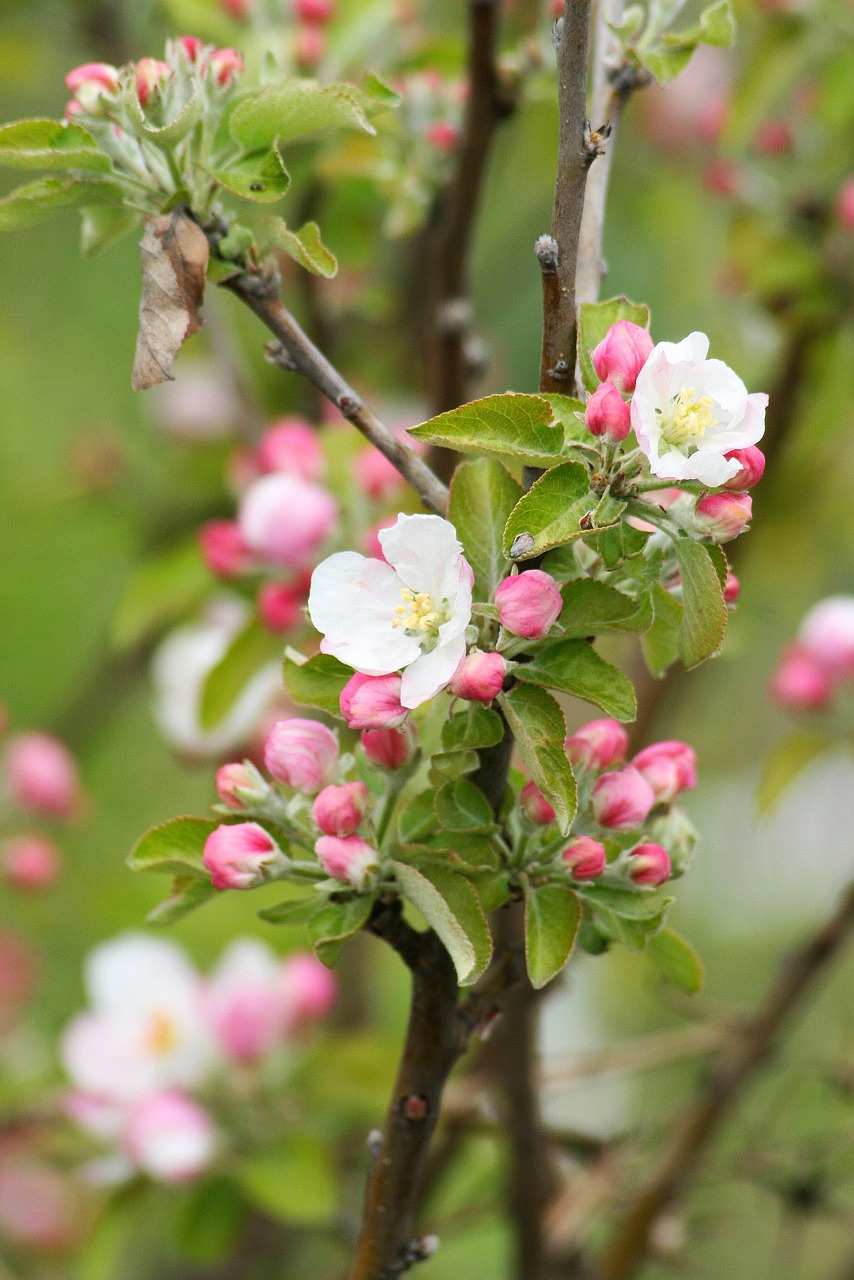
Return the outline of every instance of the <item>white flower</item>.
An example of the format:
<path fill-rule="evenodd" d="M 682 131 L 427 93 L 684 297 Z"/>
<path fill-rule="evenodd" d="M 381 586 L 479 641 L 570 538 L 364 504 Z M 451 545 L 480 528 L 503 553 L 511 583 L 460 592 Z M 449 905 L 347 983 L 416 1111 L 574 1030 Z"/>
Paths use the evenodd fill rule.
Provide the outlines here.
<path fill-rule="evenodd" d="M 351 551 L 335 554 L 320 564 L 313 574 L 308 606 L 313 624 L 324 636 L 321 651 L 333 655 L 362 674 L 378 677 L 402 670 L 401 704 L 411 710 L 431 698 L 450 681 L 466 651 L 465 631 L 471 616 L 473 576 L 451 523 L 433 515 L 400 515 L 394 527 L 378 533 L 385 561 L 369 559 Z"/>
<path fill-rule="evenodd" d="M 721 360 L 706 360 L 709 342 L 705 334 L 694 332 L 678 344 L 665 342 L 656 345 L 639 374 L 631 404 L 631 420 L 640 448 L 648 458 L 653 475 L 668 480 L 696 480 L 711 487 L 719 486 L 738 472 L 741 464 L 735 459 L 727 460 L 724 454 L 755 444 L 764 433 L 764 413 L 769 397 L 760 393 L 749 394 L 740 378 Z"/>
<path fill-rule="evenodd" d="M 94 949 L 86 963 L 86 984 L 92 1008 L 74 1018 L 61 1039 L 61 1057 L 75 1088 L 95 1098 L 125 1104 L 158 1090 L 193 1087 L 205 1078 L 215 1061 L 210 1037 L 202 1017 L 199 979 L 183 951 L 173 943 L 138 933 L 127 933 Z"/>

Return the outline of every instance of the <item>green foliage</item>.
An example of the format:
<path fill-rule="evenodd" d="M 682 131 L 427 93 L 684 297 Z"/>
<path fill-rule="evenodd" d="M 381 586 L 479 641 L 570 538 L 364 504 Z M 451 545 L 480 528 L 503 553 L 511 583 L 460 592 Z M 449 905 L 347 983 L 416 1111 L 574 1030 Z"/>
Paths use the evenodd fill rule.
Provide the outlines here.
<path fill-rule="evenodd" d="M 74 124 L 41 119 L 19 121 L 0 127 L 0 166 L 11 168 L 38 169 L 69 169 L 91 172 L 110 172 L 111 166 L 109 158 L 99 150 L 95 141 L 85 130 Z"/>
<path fill-rule="evenodd" d="M 70 178 L 45 178 L 18 188 L 0 201 L 0 231 L 14 229 L 36 223 L 66 209 L 104 204 L 120 207 L 125 203 L 125 191 L 118 183 L 92 178 L 85 180 Z"/>
<path fill-rule="evenodd" d="M 680 635 L 684 613 L 682 605 L 674 596 L 659 584 L 653 584 L 651 599 L 653 607 L 653 623 L 641 640 L 644 659 L 651 674 L 660 678 L 678 658 L 680 650 Z"/>
<path fill-rule="evenodd" d="M 722 586 L 713 556 L 706 547 L 687 538 L 680 538 L 675 543 L 682 581 L 682 603 L 684 612 L 680 629 L 679 648 L 680 656 L 686 669 L 696 666 L 718 651 L 724 639 L 727 617 L 727 606 L 723 599 Z"/>
<path fill-rule="evenodd" d="M 392 865 L 403 897 L 416 908 L 441 939 L 448 951 L 454 964 L 460 985 L 472 985 L 488 966 L 492 953 L 492 942 L 485 916 L 473 886 L 460 875 L 440 864 L 423 862 L 417 868 L 395 860 Z"/>
<path fill-rule="evenodd" d="M 701 12 L 695 24 L 680 31 L 667 30 L 684 6 L 684 0 L 650 0 L 647 12 L 639 5 L 633 5 L 625 10 L 620 23 L 613 28 L 620 37 L 630 64 L 647 70 L 661 85 L 666 85 L 686 67 L 699 44 L 724 47 L 732 43 L 735 32 L 735 23 L 731 0 L 717 0 Z"/>
<path fill-rule="evenodd" d="M 563 445 L 563 432 L 554 424 L 552 409 L 548 401 L 539 396 L 508 393 L 476 400 L 411 428 L 410 433 L 415 439 L 453 449 L 462 453 L 486 454 L 518 461 L 530 466 L 547 467 L 558 461 Z"/>
<path fill-rule="evenodd" d="M 435 809 L 437 818 L 442 829 L 452 832 L 487 832 L 495 829 L 492 812 L 486 798 L 478 787 L 464 778 L 460 778 L 437 791 L 435 802 Z"/>
<path fill-rule="evenodd" d="M 341 945 L 362 929 L 369 919 L 373 905 L 372 897 L 366 895 L 354 896 L 336 895 L 323 900 L 307 921 L 309 933 L 317 958 L 331 967 L 334 963 Z"/>
<path fill-rule="evenodd" d="M 603 302 L 582 303 L 579 312 L 578 345 L 578 362 L 585 388 L 591 393 L 599 386 L 599 379 L 592 362 L 591 353 L 614 323 L 620 320 L 628 320 L 644 328 L 649 326 L 649 308 L 644 304 L 636 304 L 623 297 L 616 297 Z"/>
<path fill-rule="evenodd" d="M 516 670 L 516 677 L 524 683 L 537 685 L 581 698 L 598 706 L 608 715 L 627 722 L 633 719 L 638 711 L 634 686 L 623 673 L 600 657 L 586 640 L 558 640 L 547 642 L 537 649 L 532 661 L 519 664 Z"/>
<path fill-rule="evenodd" d="M 619 888 L 595 882 L 586 882 L 576 887 L 585 907 L 585 919 L 591 921 L 601 935 L 610 941 L 619 942 L 633 950 L 643 950 L 651 937 L 661 928 L 672 899 L 663 897 L 660 892 L 642 892 L 637 890 Z"/>
<path fill-rule="evenodd" d="M 338 265 L 335 256 L 322 241 L 318 225 L 314 222 L 308 222 L 297 231 L 291 230 L 281 218 L 266 218 L 262 224 L 259 239 L 264 250 L 279 249 L 286 253 L 311 273 L 329 279 L 336 274 Z"/>
<path fill-rule="evenodd" d="M 184 877 L 191 875 L 208 879 L 208 873 L 203 864 L 202 857 L 206 840 L 213 830 L 220 824 L 220 820 L 181 816 L 169 820 L 153 827 L 138 840 L 127 859 L 128 866 L 135 871 L 151 871 Z"/>
<path fill-rule="evenodd" d="M 593 517 L 599 499 L 590 492 L 588 475 L 584 466 L 576 462 L 566 462 L 546 472 L 519 501 L 508 519 L 504 533 L 504 548 L 507 555 L 519 561 L 537 556 L 550 549 L 583 536 L 587 531 L 594 532 Z M 582 519 L 589 528 L 582 528 Z"/>
<path fill-rule="evenodd" d="M 648 630 L 653 621 L 649 594 L 645 592 L 638 598 L 632 597 L 598 580 L 585 578 L 569 581 L 562 589 L 564 604 L 559 620 L 567 639 L 588 637 L 605 633 L 641 633 Z"/>
<path fill-rule="evenodd" d="M 229 125 L 232 138 L 249 154 L 270 147 L 317 136 L 332 129 L 351 128 L 371 134 L 376 133 L 350 86 L 336 85 L 321 86 L 310 82 L 294 81 L 270 87 L 255 96 L 246 98 L 232 112 Z"/>
<path fill-rule="evenodd" d="M 540 989 L 553 980 L 565 965 L 572 951 L 578 931 L 581 914 L 578 897 L 569 884 L 551 883 L 533 885 L 525 879 L 523 883 L 525 902 L 525 951 L 528 974 L 533 988 Z"/>
<path fill-rule="evenodd" d="M 558 703 L 546 690 L 533 685 L 522 684 L 501 695 L 499 699 L 520 754 L 532 778 L 554 808 L 559 828 L 563 834 L 568 834 L 577 808 L 577 795 L 575 779 L 563 748 L 566 731 L 564 715 Z"/>
<path fill-rule="evenodd" d="M 474 598 L 483 601 L 489 600 L 508 571 L 508 561 L 502 545 L 504 527 L 514 507 L 522 495 L 521 487 L 497 460 L 484 457 L 463 462 L 456 468 L 450 488 L 449 519 L 454 526 L 475 576 Z"/>
<path fill-rule="evenodd" d="M 340 719 L 340 695 L 345 685 L 353 677 L 353 671 L 331 655 L 317 655 L 307 660 L 293 650 L 287 649 L 284 658 L 284 682 L 290 698 L 299 705 L 315 707 Z"/>
<path fill-rule="evenodd" d="M 757 806 L 761 814 L 767 814 L 773 810 L 794 780 L 818 758 L 834 749 L 835 744 L 832 739 L 814 732 L 804 730 L 787 735 L 772 748 L 765 760 L 757 792 Z"/>
<path fill-rule="evenodd" d="M 275 145 L 269 149 L 246 155 L 223 168 L 210 169 L 211 176 L 229 192 L 255 203 L 264 204 L 276 202 L 285 195 L 291 182 L 278 146 Z"/>
<path fill-rule="evenodd" d="M 156 634 L 195 608 L 210 592 L 214 580 L 203 559 L 197 537 L 192 537 L 172 545 L 151 557 L 135 571 L 124 589 L 113 619 L 112 642 L 117 649 L 128 649 Z"/>
<path fill-rule="evenodd" d="M 276 1220 L 292 1225 L 308 1226 L 321 1224 L 330 1220 L 335 1212 L 338 1196 L 337 1182 L 328 1145 L 319 1137 L 307 1132 L 292 1132 L 279 1140 L 274 1151 L 261 1153 L 243 1161 L 237 1172 L 239 1184 L 250 1202 Z"/>
<path fill-rule="evenodd" d="M 189 1189 L 177 1212 L 174 1230 L 175 1241 L 183 1256 L 200 1265 L 211 1265 L 221 1261 L 233 1251 L 241 1236 L 247 1216 L 247 1202 L 233 1179 L 220 1175 L 205 1178 Z"/>
<path fill-rule="evenodd" d="M 173 925 L 217 895 L 217 891 L 209 880 L 194 875 L 174 877 L 171 896 L 156 906 L 146 917 L 147 923 L 164 927 Z"/>
<path fill-rule="evenodd" d="M 689 994 L 694 994 L 701 989 L 703 981 L 703 968 L 695 950 L 685 939 L 670 929 L 662 928 L 648 938 L 646 950 L 666 979 L 681 990 Z"/>
<path fill-rule="evenodd" d="M 276 659 L 282 643 L 265 628 L 259 620 L 253 616 L 234 637 L 223 655 L 207 674 L 202 687 L 199 708 L 199 721 L 203 730 L 210 731 L 223 722 L 250 682 L 264 666 Z"/>

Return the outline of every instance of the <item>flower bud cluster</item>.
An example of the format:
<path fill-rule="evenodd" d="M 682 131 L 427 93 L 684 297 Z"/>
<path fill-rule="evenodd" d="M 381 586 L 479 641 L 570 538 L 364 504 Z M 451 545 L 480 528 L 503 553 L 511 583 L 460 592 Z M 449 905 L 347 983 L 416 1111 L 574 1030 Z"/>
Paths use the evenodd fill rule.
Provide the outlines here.
<path fill-rule="evenodd" d="M 773 701 L 786 710 L 793 712 L 818 712 L 830 708 L 842 687 L 854 681 L 854 596 L 837 595 L 822 600 L 805 615 L 795 640 L 783 650 L 769 685 L 769 694 Z"/>
<path fill-rule="evenodd" d="M 66 823 L 79 816 L 83 806 L 83 794 L 75 760 L 65 745 L 52 735 L 39 732 L 22 732 L 9 735 L 0 747 L 0 812 L 16 828 L 22 823 Z M 61 871 L 62 853 L 54 838 L 42 831 L 14 829 L 7 834 L 0 834 L 0 879 L 13 888 L 24 892 L 44 890 L 53 885 Z M 6 719 L 4 710 L 0 706 L 0 734 L 5 727 Z"/>

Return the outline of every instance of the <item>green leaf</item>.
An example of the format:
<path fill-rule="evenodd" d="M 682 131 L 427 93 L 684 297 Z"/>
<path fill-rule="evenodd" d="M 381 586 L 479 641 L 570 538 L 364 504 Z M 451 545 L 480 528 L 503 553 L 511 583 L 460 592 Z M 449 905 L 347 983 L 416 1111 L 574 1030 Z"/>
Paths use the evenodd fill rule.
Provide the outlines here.
<path fill-rule="evenodd" d="M 484 454 L 512 458 L 533 466 L 551 466 L 558 460 L 563 443 L 563 432 L 553 424 L 551 405 L 541 396 L 507 393 L 487 397 L 464 405 L 410 429 L 409 434 L 418 440 L 447 447 L 462 453 Z"/>
<path fill-rule="evenodd" d="M 329 898 L 308 919 L 309 934 L 317 956 L 325 964 L 332 965 L 342 944 L 362 929 L 369 919 L 373 905 L 373 899 L 368 895 L 358 895 L 339 902 Z"/>
<path fill-rule="evenodd" d="M 180 816 L 153 827 L 138 840 L 127 859 L 128 867 L 138 871 L 152 871 L 186 877 L 189 873 L 208 881 L 208 874 L 202 860 L 205 843 L 212 831 L 221 824 L 219 820 Z"/>
<path fill-rule="evenodd" d="M 703 968 L 696 951 L 686 940 L 672 930 L 664 928 L 653 934 L 648 940 L 646 949 L 665 978 L 686 993 L 693 994 L 701 989 L 703 981 Z"/>
<path fill-rule="evenodd" d="M 579 313 L 578 352 L 578 362 L 585 388 L 591 393 L 599 386 L 599 379 L 592 362 L 591 354 L 613 324 L 620 320 L 628 320 L 647 329 L 649 322 L 649 309 L 646 305 L 634 303 L 624 297 L 616 297 L 603 302 L 591 303 L 582 303 Z"/>
<path fill-rule="evenodd" d="M 442 828 L 449 831 L 476 831 L 493 830 L 495 826 L 492 811 L 486 798 L 478 787 L 464 778 L 459 778 L 455 782 L 443 787 L 437 792 L 435 800 L 436 815 Z"/>
<path fill-rule="evenodd" d="M 559 640 L 549 642 L 538 649 L 532 662 L 518 664 L 515 674 L 519 681 L 570 694 L 595 704 L 608 715 L 623 721 L 633 720 L 638 710 L 634 686 L 623 673 L 600 657 L 586 640 Z"/>
<path fill-rule="evenodd" d="M 566 462 L 546 472 L 519 501 L 508 519 L 504 532 L 504 553 L 516 561 L 538 556 L 553 547 L 561 545 L 594 531 L 592 517 L 599 499 L 590 492 L 588 475 L 584 466 L 576 462 Z M 590 517 L 589 528 L 581 528 L 581 520 Z"/>
<path fill-rule="evenodd" d="M 73 123 L 66 124 L 46 119 L 20 120 L 0 127 L 0 166 L 11 168 L 71 169 L 93 172 L 109 172 L 112 167 L 110 159 L 98 149 L 96 142 L 84 129 Z"/>
<path fill-rule="evenodd" d="M 193 84 L 191 95 L 173 118 L 162 126 L 155 126 L 151 124 L 141 106 L 134 84 L 130 81 L 124 93 L 123 104 L 129 115 L 137 133 L 145 139 L 165 149 L 171 149 L 179 142 L 189 135 L 201 118 L 204 108 L 203 94 Z"/>
<path fill-rule="evenodd" d="M 460 874 L 432 865 L 415 868 L 400 862 L 391 862 L 403 895 L 420 913 L 441 939 L 448 951 L 454 964 L 460 985 L 472 985 L 487 967 L 492 953 L 492 942 L 485 916 L 473 887 Z"/>
<path fill-rule="evenodd" d="M 508 570 L 508 561 L 502 546 L 504 527 L 514 507 L 522 496 L 522 488 L 496 459 L 485 457 L 462 462 L 455 471 L 450 487 L 449 519 L 456 531 L 475 576 L 474 599 L 489 601 Z"/>
<path fill-rule="evenodd" d="M 265 219 L 260 237 L 268 248 L 281 249 L 313 274 L 327 278 L 331 278 L 336 274 L 338 265 L 335 256 L 322 241 L 318 225 L 314 222 L 308 222 L 297 232 L 290 230 L 282 219 L 278 218 Z"/>
<path fill-rule="evenodd" d="M 199 708 L 200 725 L 204 731 L 211 731 L 226 718 L 254 676 L 266 665 L 277 657 L 282 643 L 265 628 L 257 618 L 251 618 L 231 642 L 223 655 L 207 674 L 202 687 Z"/>
<path fill-rule="evenodd" d="M 258 913 L 259 918 L 270 924 L 288 926 L 305 924 L 323 904 L 318 894 L 312 894 L 289 898 L 274 906 L 262 909 Z"/>
<path fill-rule="evenodd" d="M 563 834 L 568 834 L 577 808 L 577 797 L 575 779 L 563 748 L 566 732 L 564 715 L 558 703 L 548 692 L 535 686 L 520 684 L 499 697 L 520 753 L 531 776 L 555 809 L 558 824 Z"/>
<path fill-rule="evenodd" d="M 760 814 L 767 814 L 776 806 L 782 796 L 795 779 L 816 759 L 834 749 L 836 744 L 830 739 L 813 732 L 801 731 L 787 736 L 774 746 L 765 761 L 757 793 L 757 806 Z"/>
<path fill-rule="evenodd" d="M 442 745 L 445 751 L 480 750 L 497 745 L 503 737 L 504 729 L 500 716 L 488 707 L 471 703 L 466 710 L 451 717 L 442 727 Z"/>
<path fill-rule="evenodd" d="M 228 191 L 240 197 L 259 204 L 273 203 L 284 196 L 290 184 L 290 179 L 278 149 L 275 145 L 270 149 L 240 157 L 226 168 L 205 170 Z"/>
<path fill-rule="evenodd" d="M 214 897 L 218 892 L 208 880 L 202 879 L 197 875 L 183 875 L 175 878 L 171 896 L 152 910 L 146 918 L 146 922 L 153 925 L 164 926 L 172 925 Z"/>
<path fill-rule="evenodd" d="M 651 935 L 661 928 L 663 921 L 672 902 L 672 898 L 664 898 L 659 894 L 592 884 L 578 886 L 578 892 L 586 907 L 593 910 L 595 925 L 606 937 L 622 943 L 631 949 L 639 951 L 644 949 Z"/>
<path fill-rule="evenodd" d="M 376 132 L 348 86 L 322 86 L 309 82 L 294 81 L 266 89 L 258 96 L 249 98 L 236 107 L 229 120 L 232 137 L 248 152 L 260 151 L 276 142 L 283 143 L 317 136 L 331 129 L 344 128 L 360 129 L 372 135 Z"/>
<path fill-rule="evenodd" d="M 207 1178 L 190 1188 L 179 1210 L 175 1226 L 175 1237 L 178 1248 L 183 1256 L 200 1265 L 211 1265 L 221 1261 L 231 1254 L 239 1241 L 246 1218 L 247 1208 L 245 1200 L 232 1178 L 221 1175 Z"/>
<path fill-rule="evenodd" d="M 399 94 L 395 91 L 373 72 L 368 71 L 363 77 L 358 86 L 345 86 L 350 94 L 363 105 L 367 114 L 378 113 L 397 108 L 402 100 Z"/>
<path fill-rule="evenodd" d="M 585 405 L 581 400 L 556 393 L 540 393 L 542 397 L 548 401 L 552 408 L 554 418 L 563 429 L 565 446 L 582 443 L 595 453 L 599 453 L 598 442 L 592 436 L 584 420 Z"/>
<path fill-rule="evenodd" d="M 553 980 L 565 965 L 571 953 L 579 927 L 581 913 L 577 896 L 570 886 L 555 883 L 533 886 L 526 881 L 524 885 L 525 901 L 525 950 L 528 973 L 532 985 L 537 991 Z"/>
<path fill-rule="evenodd" d="M 723 641 L 726 627 L 727 611 L 718 574 L 713 561 L 704 546 L 687 538 L 679 538 L 675 544 L 682 580 L 682 603 L 684 612 L 680 633 L 680 656 L 686 669 L 691 669 L 718 651 Z"/>
<path fill-rule="evenodd" d="M 593 579 L 581 578 L 568 582 L 562 589 L 564 604 L 559 620 L 566 638 L 579 638 L 613 632 L 639 633 L 647 630 L 653 620 L 649 597 L 646 593 L 639 599 L 631 597 L 602 582 Z"/>
<path fill-rule="evenodd" d="M 258 1207 L 278 1221 L 306 1226 L 325 1224 L 333 1217 L 337 1206 L 338 1192 L 329 1144 L 311 1134 L 292 1132 L 278 1141 L 276 1150 L 253 1156 L 238 1167 L 237 1177 L 247 1197 Z"/>
<path fill-rule="evenodd" d="M 214 580 L 202 557 L 197 538 L 193 536 L 154 555 L 136 570 L 122 593 L 112 625 L 112 643 L 116 648 L 124 649 L 134 646 L 191 611 L 211 590 Z"/>
<path fill-rule="evenodd" d="M 105 181 L 46 178 L 18 188 L 0 201 L 0 231 L 20 228 L 44 220 L 65 209 L 104 204 L 122 206 L 125 198 L 124 189 L 118 184 Z"/>
<path fill-rule="evenodd" d="M 344 687 L 354 674 L 353 670 L 331 655 L 317 655 L 302 663 L 297 660 L 300 656 L 288 648 L 284 660 L 284 680 L 287 691 L 292 701 L 300 705 L 315 707 L 341 719 L 340 696 Z"/>
<path fill-rule="evenodd" d="M 138 211 L 107 206 L 82 209 L 81 242 L 81 255 L 87 258 L 107 248 L 138 226 L 140 218 Z"/>
<path fill-rule="evenodd" d="M 643 657 L 652 676 L 661 677 L 679 656 L 680 634 L 683 618 L 682 604 L 659 584 L 653 584 L 651 595 L 653 607 L 653 622 L 651 627 L 641 639 Z"/>

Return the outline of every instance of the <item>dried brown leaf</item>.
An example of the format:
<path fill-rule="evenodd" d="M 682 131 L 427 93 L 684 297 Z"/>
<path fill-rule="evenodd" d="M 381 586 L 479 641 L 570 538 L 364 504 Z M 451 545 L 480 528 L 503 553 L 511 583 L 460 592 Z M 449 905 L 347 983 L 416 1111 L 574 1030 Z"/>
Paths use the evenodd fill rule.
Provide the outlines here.
<path fill-rule="evenodd" d="M 140 324 L 132 380 L 133 390 L 146 389 L 171 379 L 173 363 L 185 340 L 201 327 L 200 309 L 203 301 L 209 250 L 207 238 L 199 226 L 183 211 L 145 219 L 143 236 L 140 246 L 143 286 L 140 307 Z"/>

